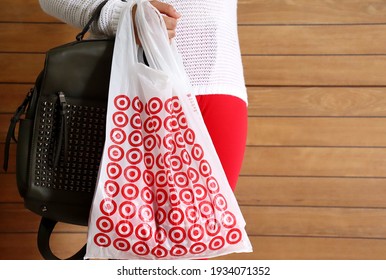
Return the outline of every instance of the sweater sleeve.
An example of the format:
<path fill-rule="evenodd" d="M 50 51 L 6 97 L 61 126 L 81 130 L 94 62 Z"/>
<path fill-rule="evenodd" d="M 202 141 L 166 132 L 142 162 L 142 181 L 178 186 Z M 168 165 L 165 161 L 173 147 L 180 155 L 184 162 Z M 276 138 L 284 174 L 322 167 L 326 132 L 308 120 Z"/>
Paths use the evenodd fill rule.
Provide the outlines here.
<path fill-rule="evenodd" d="M 44 12 L 68 24 L 78 28 L 83 28 L 91 17 L 93 12 L 103 0 L 39 0 L 40 5 Z M 98 35 L 102 35 L 111 37 L 115 35 L 121 11 L 127 3 L 120 0 L 109 0 L 102 9 L 98 22 L 91 27 L 91 33 Z"/>

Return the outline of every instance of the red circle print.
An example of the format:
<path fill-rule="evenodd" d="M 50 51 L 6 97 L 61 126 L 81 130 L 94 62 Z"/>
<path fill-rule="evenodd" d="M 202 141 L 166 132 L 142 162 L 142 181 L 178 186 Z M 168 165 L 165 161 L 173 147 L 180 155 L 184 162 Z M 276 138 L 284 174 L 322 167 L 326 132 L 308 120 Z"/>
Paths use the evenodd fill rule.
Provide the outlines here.
<path fill-rule="evenodd" d="M 110 138 L 112 142 L 119 145 L 120 144 L 124 143 L 124 142 L 126 138 L 126 134 L 122 129 L 118 128 L 113 128 L 110 133 Z"/>
<path fill-rule="evenodd" d="M 130 183 L 126 183 L 128 184 L 123 185 L 121 191 L 122 197 L 128 200 L 133 200 L 137 198 L 139 193 L 139 189 L 138 188 L 135 184 Z"/>
<path fill-rule="evenodd" d="M 107 234 L 101 233 L 99 233 L 94 236 L 94 242 L 97 246 L 102 247 L 106 247 L 110 246 L 111 242 L 111 240 Z"/>
<path fill-rule="evenodd" d="M 97 219 L 96 224 L 97 228 L 102 232 L 106 233 L 112 231 L 114 227 L 114 225 L 112 221 L 109 217 L 102 216 Z"/>
<path fill-rule="evenodd" d="M 112 114 L 112 120 L 115 126 L 118 127 L 124 127 L 128 124 L 129 120 L 127 115 L 124 112 L 118 111 Z"/>
<path fill-rule="evenodd" d="M 117 182 L 113 180 L 107 180 L 104 185 L 104 194 L 107 196 L 111 198 L 115 197 L 119 192 L 120 188 Z"/>
<path fill-rule="evenodd" d="M 115 232 L 116 232 L 118 236 L 125 238 L 126 238 L 132 235 L 133 231 L 133 224 L 126 220 L 122 220 L 118 222 L 115 227 Z"/>
<path fill-rule="evenodd" d="M 133 98 L 132 102 L 132 106 L 135 111 L 139 113 L 141 113 L 143 110 L 143 104 L 139 98 L 138 96 L 137 96 Z"/>
<path fill-rule="evenodd" d="M 121 94 L 122 95 L 117 95 L 114 99 L 114 104 L 116 108 L 116 109 L 121 110 L 125 110 L 129 109 L 130 105 L 130 98 L 128 96 Z"/>

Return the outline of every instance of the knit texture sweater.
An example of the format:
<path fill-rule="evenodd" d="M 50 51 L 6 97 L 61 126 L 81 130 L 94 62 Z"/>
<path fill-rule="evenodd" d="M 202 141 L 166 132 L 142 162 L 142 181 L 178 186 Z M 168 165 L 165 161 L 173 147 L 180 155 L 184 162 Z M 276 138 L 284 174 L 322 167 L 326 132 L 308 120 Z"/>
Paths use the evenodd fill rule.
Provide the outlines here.
<path fill-rule="evenodd" d="M 228 94 L 238 97 L 247 102 L 247 95 L 244 78 L 237 28 L 237 0 L 160 0 L 172 5 L 182 16 L 178 21 L 175 38 L 177 47 L 182 57 L 185 69 L 190 79 L 194 94 Z M 103 0 L 39 0 L 41 6 L 44 11 L 66 23 L 79 28 L 83 27 L 90 18 L 94 10 Z M 91 31 L 95 37 L 114 37 L 121 12 L 127 3 L 120 0 L 110 0 L 104 7 L 97 23 L 92 27 Z"/>

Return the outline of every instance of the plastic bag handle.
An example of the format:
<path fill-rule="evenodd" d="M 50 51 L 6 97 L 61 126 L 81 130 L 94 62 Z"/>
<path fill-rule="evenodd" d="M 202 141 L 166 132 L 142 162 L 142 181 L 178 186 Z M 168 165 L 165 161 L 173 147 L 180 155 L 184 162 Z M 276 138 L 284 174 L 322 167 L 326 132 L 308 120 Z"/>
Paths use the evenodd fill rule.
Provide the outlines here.
<path fill-rule="evenodd" d="M 162 16 L 158 10 L 147 0 L 136 0 L 137 6 L 136 15 L 135 19 L 136 23 L 138 36 L 143 48 L 150 66 L 152 68 L 163 71 L 171 77 L 175 83 L 179 82 L 181 86 L 185 86 L 190 85 L 181 58 L 177 50 L 174 39 L 170 42 L 166 26 Z"/>

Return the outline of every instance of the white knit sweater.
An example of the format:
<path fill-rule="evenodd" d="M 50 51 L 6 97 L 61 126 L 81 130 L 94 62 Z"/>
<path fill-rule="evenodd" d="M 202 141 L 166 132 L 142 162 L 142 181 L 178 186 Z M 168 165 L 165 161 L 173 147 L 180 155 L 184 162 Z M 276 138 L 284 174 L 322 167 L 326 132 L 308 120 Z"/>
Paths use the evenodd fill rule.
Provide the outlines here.
<path fill-rule="evenodd" d="M 244 78 L 237 29 L 237 0 L 160 0 L 172 5 L 182 16 L 178 21 L 175 40 L 179 51 L 182 56 L 184 64 L 195 94 L 227 94 L 236 96 L 247 102 L 247 96 Z M 81 28 L 85 25 L 94 10 L 102 0 L 39 0 L 42 9 L 47 13 L 71 25 Z M 110 0 L 104 7 L 97 25 L 92 30 L 93 34 L 100 36 L 114 36 L 121 11 L 127 3 L 120 0 Z"/>

